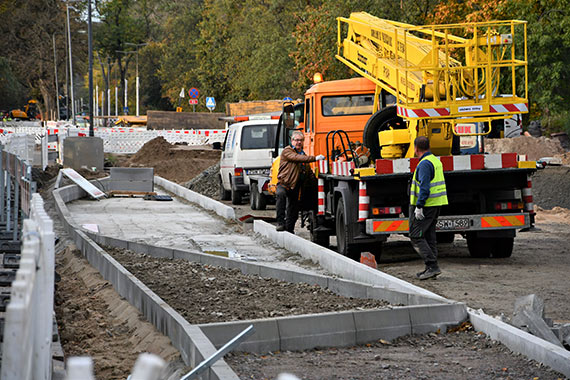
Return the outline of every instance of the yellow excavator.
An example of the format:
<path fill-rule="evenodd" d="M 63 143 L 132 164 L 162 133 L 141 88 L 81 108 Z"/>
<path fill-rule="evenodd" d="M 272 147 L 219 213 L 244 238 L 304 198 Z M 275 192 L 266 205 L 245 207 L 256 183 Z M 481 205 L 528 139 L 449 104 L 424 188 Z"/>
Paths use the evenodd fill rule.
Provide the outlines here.
<path fill-rule="evenodd" d="M 27 101 L 29 102 L 23 107 L 23 110 L 19 109 L 11 110 L 9 113 L 9 117 L 13 119 L 28 120 L 37 119 L 41 119 L 41 114 L 39 110 L 37 100 L 32 100 Z"/>

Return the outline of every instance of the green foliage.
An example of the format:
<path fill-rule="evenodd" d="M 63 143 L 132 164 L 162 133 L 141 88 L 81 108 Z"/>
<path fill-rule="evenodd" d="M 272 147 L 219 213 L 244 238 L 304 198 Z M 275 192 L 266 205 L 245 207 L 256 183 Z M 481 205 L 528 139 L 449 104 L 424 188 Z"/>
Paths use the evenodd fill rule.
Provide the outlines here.
<path fill-rule="evenodd" d="M 0 57 L 0 110 L 8 110 L 19 107 L 26 102 L 25 88 L 16 80 L 15 75 L 8 62 L 4 57 Z"/>

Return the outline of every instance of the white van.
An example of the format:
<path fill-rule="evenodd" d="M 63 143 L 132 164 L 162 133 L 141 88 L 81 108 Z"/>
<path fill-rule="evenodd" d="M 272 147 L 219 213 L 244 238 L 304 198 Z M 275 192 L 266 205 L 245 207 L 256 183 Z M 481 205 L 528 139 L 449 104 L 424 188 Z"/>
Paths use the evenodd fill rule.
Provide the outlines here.
<path fill-rule="evenodd" d="M 236 123 L 229 126 L 222 148 L 219 182 L 220 190 L 220 199 L 225 200 L 231 199 L 233 204 L 241 204 L 243 196 L 250 192 L 250 175 L 269 175 L 270 168 L 272 163 L 272 153 L 275 142 L 275 135 L 279 119 L 269 117 L 261 120 L 252 120 Z"/>

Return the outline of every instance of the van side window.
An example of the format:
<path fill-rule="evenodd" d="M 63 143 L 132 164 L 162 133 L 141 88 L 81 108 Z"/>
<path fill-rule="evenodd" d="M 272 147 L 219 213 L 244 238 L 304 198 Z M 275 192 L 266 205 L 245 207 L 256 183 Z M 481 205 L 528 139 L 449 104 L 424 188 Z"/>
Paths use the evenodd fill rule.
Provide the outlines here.
<path fill-rule="evenodd" d="M 230 128 L 226 136 L 225 147 L 224 145 L 224 150 L 227 151 L 231 150 L 232 146 L 232 140 L 235 134 L 235 128 Z"/>
<path fill-rule="evenodd" d="M 307 128 L 305 130 L 308 134 L 311 130 L 311 118 L 312 120 L 311 113 L 311 103 L 310 99 L 307 99 L 305 103 L 306 110 L 305 114 L 306 114 L 305 128 Z"/>

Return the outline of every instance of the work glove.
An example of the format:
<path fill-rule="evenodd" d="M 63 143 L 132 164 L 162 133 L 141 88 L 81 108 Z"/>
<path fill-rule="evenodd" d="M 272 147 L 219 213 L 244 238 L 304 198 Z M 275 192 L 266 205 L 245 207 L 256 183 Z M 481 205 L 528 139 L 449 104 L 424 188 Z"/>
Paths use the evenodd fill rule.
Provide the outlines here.
<path fill-rule="evenodd" d="M 316 161 L 320 161 L 325 159 L 325 156 L 323 155 L 318 155 L 315 157 Z"/>
<path fill-rule="evenodd" d="M 423 208 L 420 208 L 416 207 L 414 212 L 415 218 L 416 220 L 420 220 L 420 221 L 424 219 L 425 217 L 423 212 Z"/>

